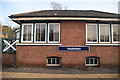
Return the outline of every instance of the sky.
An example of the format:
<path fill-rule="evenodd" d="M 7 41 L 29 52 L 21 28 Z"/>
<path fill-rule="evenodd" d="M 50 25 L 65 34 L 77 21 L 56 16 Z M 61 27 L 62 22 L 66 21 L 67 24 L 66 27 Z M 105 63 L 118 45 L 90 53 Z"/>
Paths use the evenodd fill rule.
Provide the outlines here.
<path fill-rule="evenodd" d="M 65 7 L 67 7 L 67 10 L 94 10 L 107 12 L 114 13 L 118 13 L 118 4 L 119 0 L 0 0 L 0 21 L 2 24 L 3 25 L 8 25 L 7 21 L 9 20 L 8 16 L 15 14 L 23 13 L 28 12 L 36 11 L 41 10 L 52 10 L 51 5 L 50 7 L 51 2 L 55 1 L 56 2 L 62 5 L 64 10 Z M 17 26 L 15 22 L 14 24 L 12 21 L 13 26 L 12 24 L 12 28 L 13 27 Z"/>

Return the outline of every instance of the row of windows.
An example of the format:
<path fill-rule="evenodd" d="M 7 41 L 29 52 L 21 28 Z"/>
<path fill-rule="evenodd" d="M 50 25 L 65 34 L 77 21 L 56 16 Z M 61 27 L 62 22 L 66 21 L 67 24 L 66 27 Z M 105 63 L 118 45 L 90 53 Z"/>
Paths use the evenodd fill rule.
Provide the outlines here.
<path fill-rule="evenodd" d="M 60 24 L 58 23 L 37 23 L 35 24 L 35 28 L 33 31 L 33 24 L 23 24 L 22 26 L 22 30 L 21 41 L 24 42 L 33 42 L 33 34 L 34 36 L 34 42 L 39 43 L 59 43 L 60 41 Z M 111 43 L 116 43 L 120 42 L 120 37 L 117 36 L 120 36 L 119 32 L 120 28 L 117 24 L 111 24 L 113 25 L 107 24 L 87 24 L 86 29 L 86 42 L 89 43 L 109 43 L 113 42 Z M 34 30 L 34 34 L 33 32 Z"/>
<path fill-rule="evenodd" d="M 22 35 L 21 40 L 23 42 L 33 42 L 33 35 L 34 35 L 34 41 L 37 43 L 44 43 L 49 42 L 50 43 L 54 42 L 55 43 L 59 43 L 60 41 L 60 24 L 58 23 L 49 23 L 48 25 L 45 23 L 36 23 L 35 26 L 34 34 L 33 32 L 33 24 L 23 24 L 22 27 L 22 33 L 21 37 Z"/>
<path fill-rule="evenodd" d="M 108 43 L 113 42 L 111 43 L 116 43 L 120 42 L 120 38 L 119 35 L 120 37 L 119 30 L 120 32 L 120 27 L 116 24 L 111 24 L 113 25 L 107 24 L 87 24 L 86 29 L 86 42 L 89 43 Z"/>
<path fill-rule="evenodd" d="M 87 57 L 85 62 L 85 66 L 99 66 L 99 57 Z M 53 57 L 51 58 L 47 58 L 47 66 L 60 66 L 61 64 L 61 58 L 59 57 Z"/>

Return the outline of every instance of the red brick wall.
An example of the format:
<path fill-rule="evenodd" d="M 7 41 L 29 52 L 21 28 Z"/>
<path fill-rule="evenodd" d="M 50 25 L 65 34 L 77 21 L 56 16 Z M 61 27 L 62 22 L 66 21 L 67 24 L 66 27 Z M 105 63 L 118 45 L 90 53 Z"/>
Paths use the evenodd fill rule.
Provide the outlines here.
<path fill-rule="evenodd" d="M 46 66 L 46 57 L 53 56 L 57 56 L 61 57 L 62 62 L 61 66 L 71 67 L 80 66 L 84 66 L 85 64 L 85 58 L 89 56 L 95 56 L 100 57 L 100 66 L 117 66 L 118 56 L 118 47 L 94 47 L 96 46 L 90 47 L 90 51 L 58 51 L 58 46 L 17 46 L 17 48 L 16 61 L 17 65 L 21 65 L 34 66 Z M 85 26 L 85 22 L 75 21 L 65 21 L 61 22 L 61 46 L 85 46 L 86 38 Z"/>
<path fill-rule="evenodd" d="M 4 53 L 6 54 L 2 54 L 2 65 L 6 66 L 10 66 L 14 64 L 15 64 L 16 61 L 15 58 L 16 57 L 15 54 L 10 54 Z"/>
<path fill-rule="evenodd" d="M 84 45 L 85 43 L 86 38 L 86 34 L 85 30 L 86 32 L 85 27 L 85 22 L 75 21 L 63 21 L 61 24 L 61 41 L 63 46 L 69 45 L 73 46 L 74 45 L 79 46 L 80 45 Z"/>

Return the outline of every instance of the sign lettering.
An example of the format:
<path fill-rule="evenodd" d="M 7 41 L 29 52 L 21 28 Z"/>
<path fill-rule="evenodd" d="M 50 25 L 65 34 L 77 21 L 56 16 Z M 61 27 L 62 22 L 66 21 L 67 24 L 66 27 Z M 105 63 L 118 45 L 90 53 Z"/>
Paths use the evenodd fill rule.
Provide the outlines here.
<path fill-rule="evenodd" d="M 89 47 L 87 46 L 81 46 L 79 47 L 58 47 L 58 50 L 61 51 L 89 51 Z"/>

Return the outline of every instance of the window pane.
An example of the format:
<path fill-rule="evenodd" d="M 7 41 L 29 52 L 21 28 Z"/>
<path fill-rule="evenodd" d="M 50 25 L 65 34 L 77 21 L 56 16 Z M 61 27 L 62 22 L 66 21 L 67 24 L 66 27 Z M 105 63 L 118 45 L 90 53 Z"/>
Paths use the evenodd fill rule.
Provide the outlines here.
<path fill-rule="evenodd" d="M 48 64 L 51 64 L 51 59 L 48 59 Z"/>
<path fill-rule="evenodd" d="M 86 59 L 86 64 L 89 64 L 89 59 Z"/>
<path fill-rule="evenodd" d="M 113 25 L 113 41 L 120 41 L 120 35 L 119 30 L 120 32 L 120 27 L 117 25 Z"/>
<path fill-rule="evenodd" d="M 32 25 L 24 25 L 23 28 L 24 32 L 23 30 L 23 41 L 31 41 L 32 31 Z"/>
<path fill-rule="evenodd" d="M 45 41 L 45 30 L 46 24 L 36 24 L 36 41 Z"/>
<path fill-rule="evenodd" d="M 110 27 L 108 23 L 108 25 L 104 24 L 105 25 L 100 25 L 100 42 L 109 42 L 109 36 L 110 38 L 109 33 L 110 33 L 109 29 Z"/>
<path fill-rule="evenodd" d="M 54 35 L 53 37 L 54 34 L 54 30 L 53 32 L 54 27 L 52 26 L 50 26 L 49 31 L 49 41 L 53 41 Z"/>
<path fill-rule="evenodd" d="M 59 41 L 59 24 L 49 24 L 49 41 Z"/>
<path fill-rule="evenodd" d="M 54 27 L 54 41 L 59 41 L 59 25 L 55 24 L 57 25 L 54 25 L 58 27 Z"/>
<path fill-rule="evenodd" d="M 40 41 L 40 32 L 39 25 L 36 25 L 36 41 Z"/>
<path fill-rule="evenodd" d="M 45 41 L 45 25 L 42 24 L 41 27 L 41 41 Z"/>
<path fill-rule="evenodd" d="M 97 28 L 96 24 L 87 24 L 87 42 L 97 42 Z"/>
<path fill-rule="evenodd" d="M 23 25 L 25 26 L 22 28 L 24 28 L 23 35 L 23 41 L 27 41 L 27 25 Z"/>
<path fill-rule="evenodd" d="M 52 64 L 55 64 L 55 59 L 52 59 Z"/>
<path fill-rule="evenodd" d="M 93 59 L 90 59 L 90 64 L 93 64 Z"/>
<path fill-rule="evenodd" d="M 60 64 L 60 59 L 55 59 L 57 60 L 56 63 L 56 64 Z"/>
<path fill-rule="evenodd" d="M 97 63 L 98 59 L 94 59 L 94 64 L 97 64 L 98 62 Z"/>

